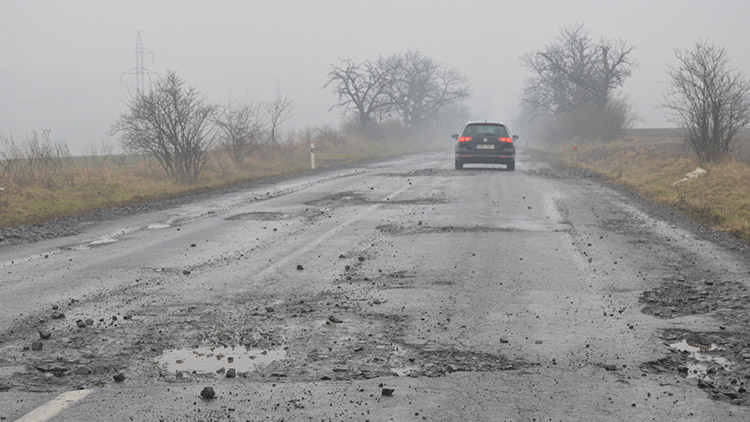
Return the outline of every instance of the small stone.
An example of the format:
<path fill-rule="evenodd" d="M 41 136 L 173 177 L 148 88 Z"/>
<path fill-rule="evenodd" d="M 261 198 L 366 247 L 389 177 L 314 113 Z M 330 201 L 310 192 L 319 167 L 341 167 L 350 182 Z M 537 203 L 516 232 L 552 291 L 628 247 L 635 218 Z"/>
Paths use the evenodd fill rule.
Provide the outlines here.
<path fill-rule="evenodd" d="M 40 338 L 44 340 L 52 338 L 51 337 L 51 332 L 39 329 L 38 331 Z"/>
<path fill-rule="evenodd" d="M 59 306 L 57 305 L 53 305 L 52 308 L 52 310 L 58 310 L 59 308 Z"/>
<path fill-rule="evenodd" d="M 93 319 L 89 318 L 85 320 L 85 324 L 88 326 L 89 326 L 93 325 L 94 321 Z"/>
<path fill-rule="evenodd" d="M 85 321 L 84 321 L 80 319 L 76 321 L 76 324 L 78 328 L 85 328 L 87 326 Z"/>
<path fill-rule="evenodd" d="M 343 323 L 343 320 L 342 320 L 337 317 L 333 315 L 330 315 L 328 318 L 329 321 L 335 323 L 340 324 L 338 323 Z"/>
<path fill-rule="evenodd" d="M 299 272 L 300 271 L 304 270 L 304 267 L 302 265 L 298 264 L 297 264 L 296 268 Z"/>
<path fill-rule="evenodd" d="M 358 259 L 359 262 L 363 262 L 365 261 L 365 257 L 361 256 L 359 256 Z"/>
<path fill-rule="evenodd" d="M 236 376 L 236 369 L 232 368 L 231 368 L 229 369 L 228 369 L 225 376 L 227 377 L 225 378 L 235 378 Z"/>
<path fill-rule="evenodd" d="M 65 314 L 61 312 L 55 312 L 51 314 L 51 318 L 56 320 L 65 318 Z"/>
<path fill-rule="evenodd" d="M 31 350 L 37 351 L 42 350 L 43 346 L 42 342 L 38 341 L 34 341 L 31 346 Z"/>
<path fill-rule="evenodd" d="M 339 257 L 339 259 L 344 259 L 347 257 L 343 254 L 340 254 Z"/>
<path fill-rule="evenodd" d="M 505 338 L 500 338 L 500 343 L 505 344 L 509 343 L 509 340 Z"/>
<path fill-rule="evenodd" d="M 536 339 L 535 344 L 540 345 L 538 344 L 543 344 L 543 340 L 537 340 Z"/>
<path fill-rule="evenodd" d="M 214 399 L 215 397 L 215 391 L 213 387 L 204 387 L 200 393 L 200 396 L 205 399 Z"/>
<path fill-rule="evenodd" d="M 271 306 L 267 306 L 265 309 L 267 313 L 274 313 L 276 309 Z"/>
<path fill-rule="evenodd" d="M 382 396 L 392 396 L 395 390 L 396 389 L 388 388 L 382 388 L 381 393 Z"/>
<path fill-rule="evenodd" d="M 446 367 L 446 370 L 450 373 L 452 373 L 458 371 L 458 367 L 457 366 L 452 364 L 448 364 Z"/>
<path fill-rule="evenodd" d="M 125 376 L 124 374 L 120 373 L 117 374 L 113 376 L 114 381 L 119 383 L 124 381 L 126 377 Z"/>
<path fill-rule="evenodd" d="M 184 275 L 188 275 L 191 274 L 191 271 L 186 269 L 182 271 L 183 276 Z"/>
<path fill-rule="evenodd" d="M 123 319 L 126 320 L 132 320 L 132 315 L 128 314 L 127 314 L 123 316 Z"/>
<path fill-rule="evenodd" d="M 80 366 L 73 370 L 73 373 L 76 375 L 88 375 L 92 373 L 93 371 L 89 368 L 85 366 Z"/>
<path fill-rule="evenodd" d="M 189 246 L 192 247 L 193 247 L 193 248 L 197 246 L 195 243 L 193 243 Z"/>
<path fill-rule="evenodd" d="M 331 380 L 331 378 L 327 376 L 324 376 L 320 378 L 323 381 L 327 381 Z"/>
<path fill-rule="evenodd" d="M 617 366 L 613 364 L 609 364 L 605 365 L 605 370 L 610 371 L 615 371 L 617 370 Z"/>

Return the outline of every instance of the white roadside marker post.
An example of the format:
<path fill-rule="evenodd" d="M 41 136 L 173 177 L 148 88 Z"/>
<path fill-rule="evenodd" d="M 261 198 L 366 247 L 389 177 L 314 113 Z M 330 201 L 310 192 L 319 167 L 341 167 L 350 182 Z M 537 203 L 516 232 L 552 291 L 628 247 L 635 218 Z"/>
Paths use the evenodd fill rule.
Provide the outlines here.
<path fill-rule="evenodd" d="M 315 148 L 314 143 L 311 143 L 311 169 L 314 170 L 315 168 Z"/>

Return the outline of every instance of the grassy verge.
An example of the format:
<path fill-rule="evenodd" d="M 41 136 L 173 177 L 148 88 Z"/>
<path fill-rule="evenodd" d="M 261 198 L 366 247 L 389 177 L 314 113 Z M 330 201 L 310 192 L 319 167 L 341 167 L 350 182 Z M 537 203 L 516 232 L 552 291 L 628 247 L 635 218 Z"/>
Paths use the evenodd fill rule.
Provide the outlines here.
<path fill-rule="evenodd" d="M 240 183 L 275 176 L 299 173 L 310 169 L 310 153 L 309 144 L 297 143 L 279 146 L 272 150 L 262 150 L 248 157 L 241 166 L 235 165 L 222 151 L 216 151 L 197 184 L 189 186 L 177 184 L 168 179 L 158 165 L 145 158 L 125 157 L 102 160 L 71 159 L 69 165 L 56 173 L 54 179 L 34 180 L 30 177 L 22 186 L 0 178 L 0 227 L 4 227 L 42 223 L 53 219 L 72 216 L 95 210 L 112 208 L 201 191 L 226 187 Z M 436 145 L 431 143 L 371 141 L 350 139 L 316 143 L 316 168 L 321 168 L 436 149 Z"/>
<path fill-rule="evenodd" d="M 558 156 L 566 164 L 580 166 L 600 174 L 607 179 L 630 188 L 652 201 L 668 205 L 712 226 L 716 229 L 731 232 L 750 241 L 750 163 L 741 155 L 720 164 L 701 164 L 688 148 L 675 135 L 663 134 L 658 136 L 644 131 L 636 131 L 627 139 L 604 144 L 587 144 L 578 146 L 577 157 L 572 153 L 572 146 L 568 146 L 564 152 L 557 151 Z M 699 166 L 708 172 L 704 176 L 676 183 Z M 747 139 L 739 139 L 741 149 L 746 147 Z"/>

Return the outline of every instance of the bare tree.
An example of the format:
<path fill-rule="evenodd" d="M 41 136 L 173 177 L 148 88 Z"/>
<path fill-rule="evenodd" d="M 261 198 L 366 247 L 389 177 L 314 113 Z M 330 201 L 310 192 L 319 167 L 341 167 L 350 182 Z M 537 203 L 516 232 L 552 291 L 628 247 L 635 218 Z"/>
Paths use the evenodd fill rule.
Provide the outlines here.
<path fill-rule="evenodd" d="M 395 54 L 379 60 L 379 66 L 391 75 L 387 91 L 394 110 L 400 117 L 407 128 L 415 128 L 436 117 L 443 108 L 460 102 L 469 97 L 470 93 L 465 77 L 455 69 L 450 69 L 417 51 L 411 51 L 401 54 Z"/>
<path fill-rule="evenodd" d="M 222 109 L 216 120 L 219 132 L 219 136 L 220 142 L 235 163 L 239 166 L 251 152 L 257 141 L 263 129 L 263 124 L 261 112 L 259 108 L 251 103 L 238 105 L 229 104 Z"/>
<path fill-rule="evenodd" d="M 121 115 L 111 130 L 112 133 L 120 133 L 123 148 L 128 151 L 146 154 L 155 158 L 170 177 L 174 178 L 178 183 L 195 183 L 208 161 L 210 149 L 213 143 L 215 127 L 213 119 L 216 107 L 212 105 L 193 87 L 187 87 L 182 79 L 174 72 L 170 71 L 165 78 L 159 81 L 150 92 L 132 98 L 129 105 L 129 111 Z"/>
<path fill-rule="evenodd" d="M 0 166 L 3 172 L 2 176 L 15 185 L 19 187 L 33 183 L 38 183 L 47 188 L 54 188 L 58 183 L 58 179 L 66 167 L 71 165 L 71 156 L 67 144 L 63 141 L 56 142 L 51 140 L 51 130 L 44 129 L 39 132 L 32 130 L 26 137 L 25 141 L 19 145 L 15 140 L 12 135 L 0 138 Z"/>
<path fill-rule="evenodd" d="M 632 55 L 634 48 L 622 41 L 602 39 L 597 41 L 592 38 L 589 30 L 583 25 L 563 27 L 556 40 L 541 50 L 526 54 L 521 59 L 524 66 L 531 71 L 531 76 L 526 80 L 522 97 L 525 104 L 523 108 L 529 120 L 542 116 L 560 116 L 570 113 L 580 115 L 582 110 L 586 109 L 604 111 L 610 116 L 610 121 L 625 124 L 633 120 L 632 112 L 617 91 L 632 74 L 635 64 Z M 611 127 L 604 133 L 595 133 L 594 135 L 608 137 L 619 135 L 627 126 Z M 601 117 L 592 115 L 593 120 Z M 625 115 L 617 114 L 626 111 Z"/>
<path fill-rule="evenodd" d="M 664 100 L 663 107 L 673 112 L 672 121 L 684 129 L 686 141 L 703 162 L 718 162 L 727 157 L 732 141 L 739 130 L 750 123 L 750 81 L 730 64 L 725 49 L 716 47 L 700 40 L 692 50 L 674 50 L 678 64 L 670 67 L 668 84 Z"/>
<path fill-rule="evenodd" d="M 328 75 L 328 79 L 324 87 L 332 86 L 340 101 L 331 108 L 339 107 L 347 111 L 355 111 L 359 124 L 359 132 L 363 133 L 376 114 L 386 112 L 392 103 L 386 94 L 389 81 L 389 71 L 368 61 L 358 64 L 348 59 L 341 60 L 339 65 L 332 65 L 332 69 Z"/>
<path fill-rule="evenodd" d="M 269 144 L 273 146 L 277 145 L 279 136 L 278 131 L 283 124 L 291 118 L 291 113 L 294 107 L 292 102 L 286 95 L 280 91 L 278 91 L 275 99 L 264 103 L 262 107 L 268 127 Z"/>

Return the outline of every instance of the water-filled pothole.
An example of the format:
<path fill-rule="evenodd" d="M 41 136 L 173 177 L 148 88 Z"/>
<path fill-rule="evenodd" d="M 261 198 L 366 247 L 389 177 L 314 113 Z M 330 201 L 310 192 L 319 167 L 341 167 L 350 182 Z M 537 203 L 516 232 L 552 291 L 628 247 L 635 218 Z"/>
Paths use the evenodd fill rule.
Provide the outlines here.
<path fill-rule="evenodd" d="M 672 349 L 682 352 L 687 353 L 694 362 L 687 363 L 684 368 L 686 369 L 684 375 L 688 378 L 704 378 L 708 376 L 709 367 L 718 365 L 725 370 L 729 370 L 730 364 L 729 360 L 722 357 L 709 355 L 704 352 L 720 350 L 716 344 L 705 345 L 697 344 L 692 344 L 685 339 L 680 342 L 669 344 Z"/>
<path fill-rule="evenodd" d="M 149 224 L 147 227 L 148 230 L 157 230 L 169 228 L 172 226 L 170 224 L 154 223 L 153 224 Z"/>
<path fill-rule="evenodd" d="M 233 368 L 238 372 L 249 372 L 268 365 L 275 361 L 279 361 L 285 358 L 287 352 L 283 348 L 270 350 L 245 348 L 246 347 L 205 347 L 171 350 L 166 352 L 158 359 L 158 363 L 163 366 L 169 371 L 174 372 L 214 373 Z"/>

